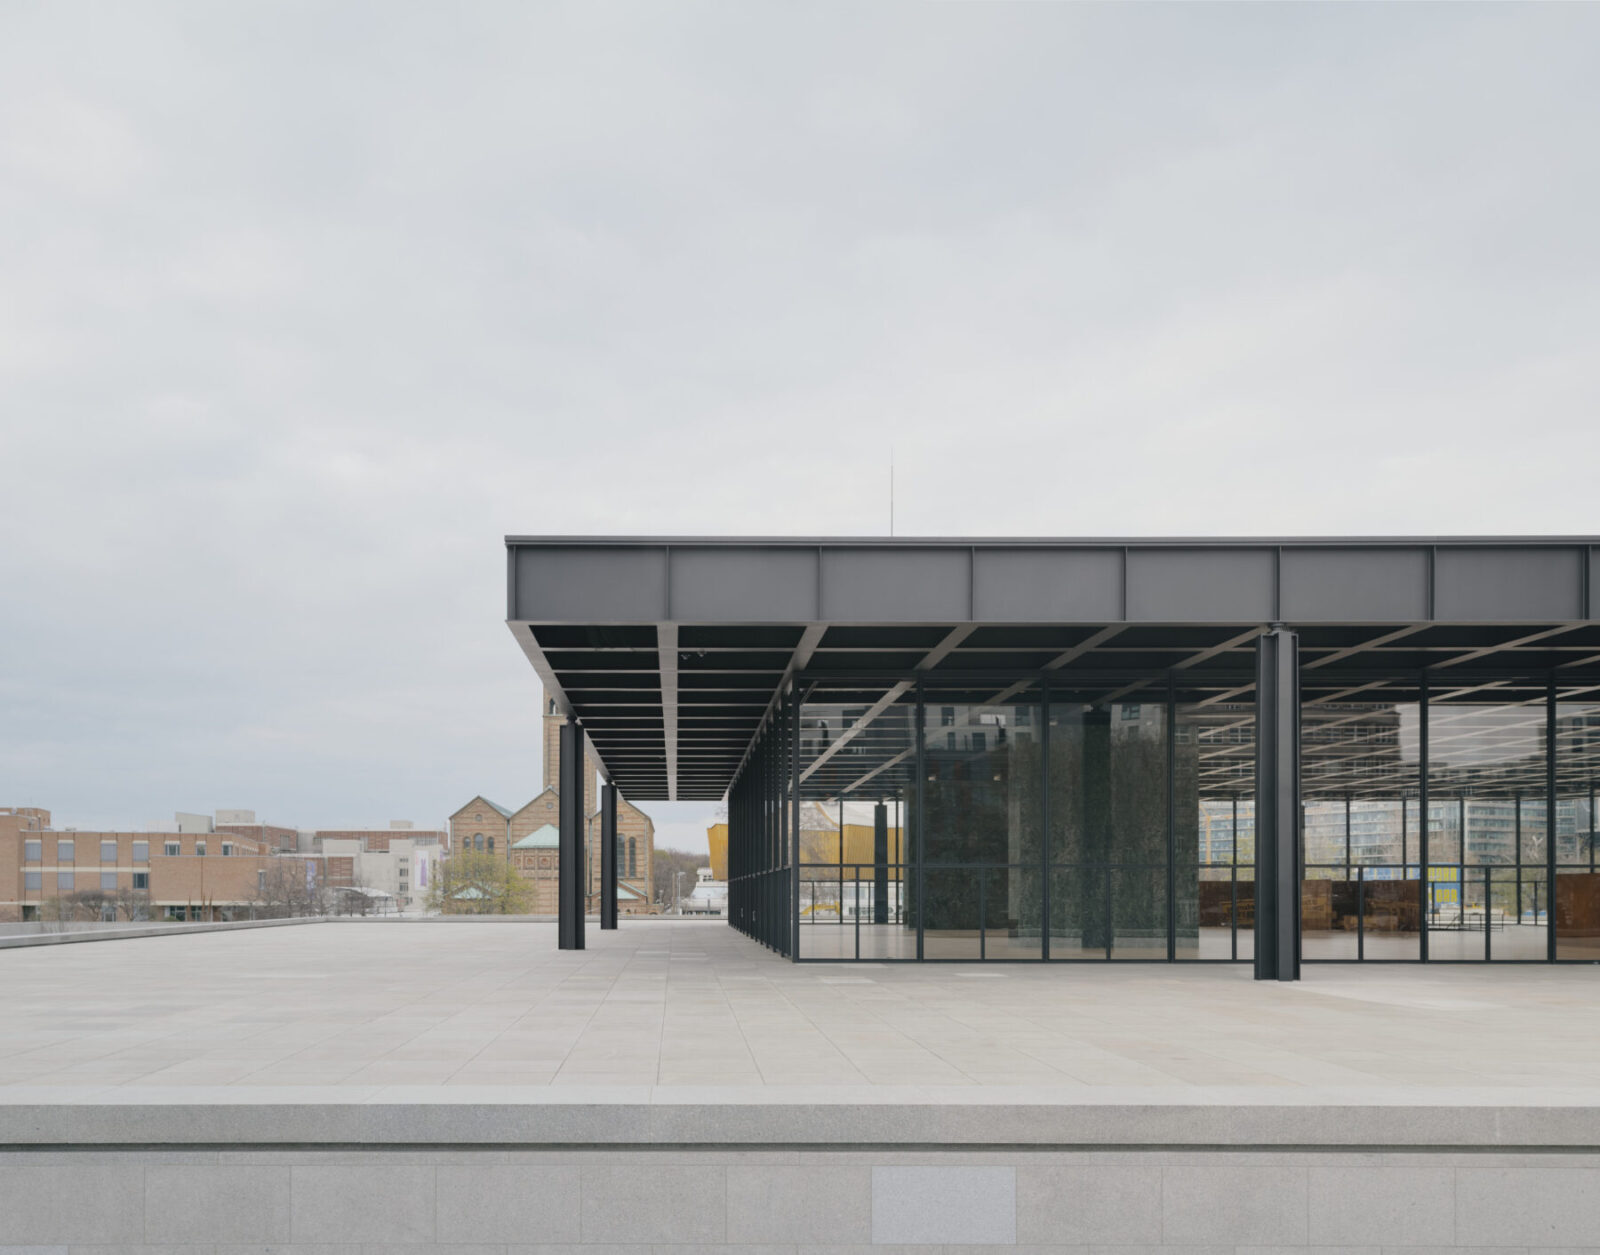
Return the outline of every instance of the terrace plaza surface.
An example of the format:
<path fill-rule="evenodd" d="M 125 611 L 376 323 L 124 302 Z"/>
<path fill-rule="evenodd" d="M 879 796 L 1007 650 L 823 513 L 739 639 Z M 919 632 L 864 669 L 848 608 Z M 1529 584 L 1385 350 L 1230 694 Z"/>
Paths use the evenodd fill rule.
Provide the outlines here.
<path fill-rule="evenodd" d="M 1600 1103 L 1600 1007 L 1591 966 L 1307 966 L 1301 985 L 1251 981 L 1248 967 L 1219 965 L 792 964 L 719 922 L 631 921 L 616 933 L 591 932 L 587 951 L 557 951 L 553 923 L 358 922 L 45 947 L 0 953 L 0 1103 L 173 1102 L 647 1102 L 659 1100 L 760 1103 L 1009 1102 L 1268 1103 L 1579 1104 Z"/>
<path fill-rule="evenodd" d="M 0 951 L 0 1249 L 47 1249 L 62 1255 L 378 1255 L 396 1250 L 453 1255 L 858 1255 L 876 1248 L 968 1255 L 979 1247 L 1096 1255 L 1499 1250 L 1527 1255 L 1600 1251 L 1600 1065 L 1593 969 L 1584 965 L 1308 967 L 1300 983 L 1254 981 L 1244 965 L 794 964 L 722 924 L 650 920 L 592 934 L 588 951 L 554 949 L 554 923 L 346 922 Z"/>

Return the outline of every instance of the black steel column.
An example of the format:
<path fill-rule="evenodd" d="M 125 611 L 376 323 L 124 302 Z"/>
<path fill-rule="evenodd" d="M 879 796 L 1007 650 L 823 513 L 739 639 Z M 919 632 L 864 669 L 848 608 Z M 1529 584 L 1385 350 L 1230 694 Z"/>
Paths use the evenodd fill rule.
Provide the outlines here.
<path fill-rule="evenodd" d="M 1419 681 L 1419 822 L 1418 831 L 1419 853 L 1419 954 L 1422 961 L 1430 960 L 1429 923 L 1433 900 L 1430 872 L 1430 785 L 1429 778 L 1431 755 L 1429 726 L 1430 722 L 1429 679 L 1427 672 L 1422 671 Z"/>
<path fill-rule="evenodd" d="M 789 839 L 786 850 L 789 861 L 789 927 L 787 931 L 785 954 L 792 959 L 798 959 L 800 952 L 801 805 L 800 788 L 800 735 L 801 696 L 797 682 L 791 692 L 785 724 L 788 750 Z"/>
<path fill-rule="evenodd" d="M 580 725 L 570 720 L 561 726 L 558 774 L 559 823 L 558 916 L 559 948 L 565 950 L 585 949 L 585 896 L 583 785 L 583 733 Z"/>
<path fill-rule="evenodd" d="M 1257 641 L 1256 702 L 1257 890 L 1255 976 L 1258 980 L 1290 981 L 1299 979 L 1301 895 L 1300 872 L 1300 715 L 1297 634 L 1276 625 Z"/>
<path fill-rule="evenodd" d="M 925 819 L 926 809 L 925 694 L 919 678 L 916 685 L 915 736 L 915 803 L 914 826 L 916 925 L 917 929 L 916 958 L 922 961 L 925 957 Z"/>
<path fill-rule="evenodd" d="M 889 904 L 887 805 L 880 801 L 874 805 L 874 885 L 873 916 L 874 924 L 888 924 Z"/>
<path fill-rule="evenodd" d="M 602 930 L 615 930 L 617 926 L 618 853 L 617 846 L 617 790 L 615 785 L 609 782 L 602 785 L 600 794 L 601 824 L 600 926 Z"/>
<path fill-rule="evenodd" d="M 1556 906 L 1557 900 L 1557 751 L 1558 747 L 1557 728 L 1558 707 L 1556 682 L 1553 673 L 1548 682 L 1546 698 L 1546 820 L 1545 824 L 1546 860 L 1546 932 L 1547 960 L 1554 962 L 1558 954 Z"/>

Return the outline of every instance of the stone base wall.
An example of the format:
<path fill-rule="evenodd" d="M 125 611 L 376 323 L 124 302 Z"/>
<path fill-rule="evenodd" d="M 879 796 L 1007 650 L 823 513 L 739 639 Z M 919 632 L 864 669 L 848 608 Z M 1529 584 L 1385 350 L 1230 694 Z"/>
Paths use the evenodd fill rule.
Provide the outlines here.
<path fill-rule="evenodd" d="M 1305 1250 L 1323 1255 L 1512 1251 L 1533 1255 L 1600 1250 L 1600 1152 L 1427 1150 L 1409 1151 L 930 1149 L 505 1149 L 461 1149 L 12 1149 L 0 1151 L 0 1251 L 138 1253 L 447 1252 L 478 1255 L 586 1250 L 661 1255 L 730 1251 L 825 1255 L 891 1245 L 926 1252 L 985 1247 L 1106 1255 L 1170 1252 L 1251 1255 Z"/>

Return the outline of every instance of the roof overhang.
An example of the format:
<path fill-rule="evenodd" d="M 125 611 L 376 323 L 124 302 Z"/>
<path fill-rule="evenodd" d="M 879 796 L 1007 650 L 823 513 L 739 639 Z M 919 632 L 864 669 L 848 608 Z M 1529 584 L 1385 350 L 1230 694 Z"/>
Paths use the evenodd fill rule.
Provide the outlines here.
<path fill-rule="evenodd" d="M 1171 538 L 1063 539 L 508 537 L 508 627 L 564 713 L 579 720 L 603 774 L 633 800 L 722 798 L 758 729 L 796 672 L 944 675 L 1071 668 L 1117 672 L 1247 670 L 1255 634 L 1273 622 L 1301 629 L 1303 664 L 1331 678 L 1381 666 L 1402 671 L 1448 666 L 1454 676 L 1508 669 L 1577 672 L 1600 664 L 1593 590 L 1600 575 L 1600 537 Z"/>

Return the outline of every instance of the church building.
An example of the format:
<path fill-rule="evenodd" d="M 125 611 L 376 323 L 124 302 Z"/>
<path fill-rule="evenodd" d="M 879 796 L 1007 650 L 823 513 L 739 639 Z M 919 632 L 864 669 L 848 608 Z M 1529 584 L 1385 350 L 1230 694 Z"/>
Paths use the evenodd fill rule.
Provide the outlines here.
<path fill-rule="evenodd" d="M 534 888 L 533 914 L 558 913 L 558 803 L 559 729 L 564 719 L 547 692 L 544 705 L 543 790 L 518 810 L 509 810 L 479 795 L 450 817 L 452 849 L 502 853 Z M 619 795 L 617 802 L 618 915 L 651 914 L 654 826 L 650 817 Z M 596 777 L 592 764 L 586 764 L 583 799 L 585 860 L 587 875 L 587 912 L 598 914 L 600 903 L 600 845 L 601 825 Z"/>

